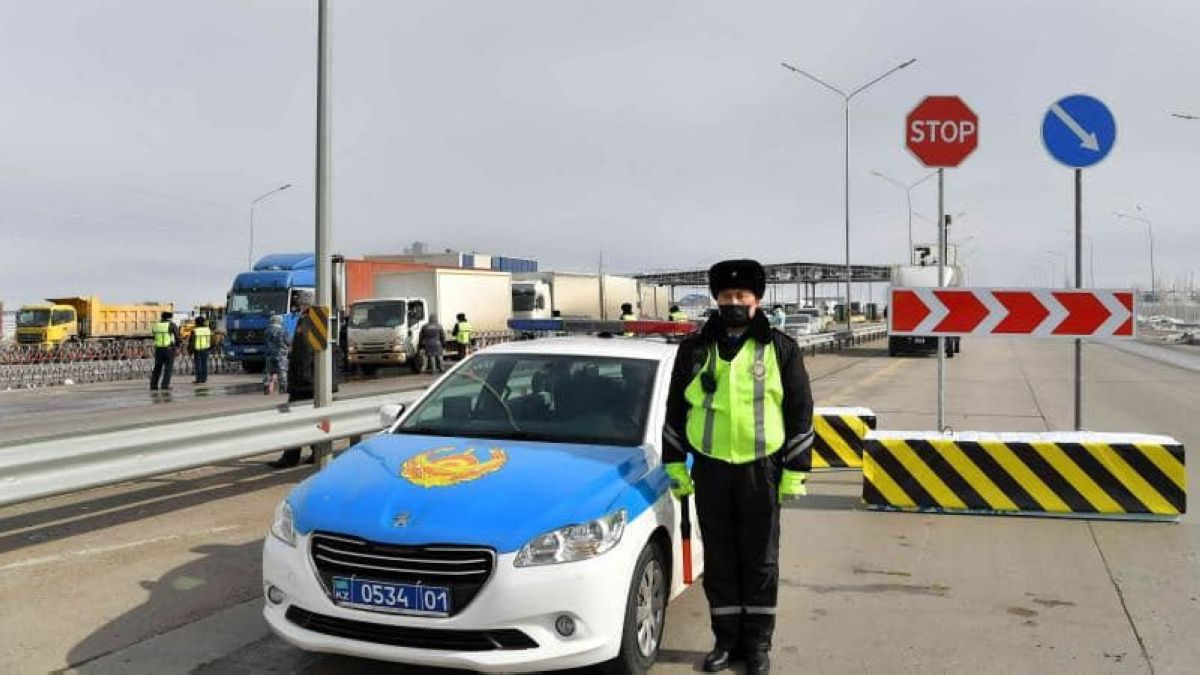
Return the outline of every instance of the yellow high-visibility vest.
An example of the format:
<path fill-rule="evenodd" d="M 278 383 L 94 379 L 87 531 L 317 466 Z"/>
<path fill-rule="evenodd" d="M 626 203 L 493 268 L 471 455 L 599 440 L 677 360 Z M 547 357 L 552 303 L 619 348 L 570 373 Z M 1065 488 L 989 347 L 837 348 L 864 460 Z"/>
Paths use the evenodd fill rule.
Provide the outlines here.
<path fill-rule="evenodd" d="M 682 311 L 678 311 L 676 312 L 671 312 L 669 315 L 669 319 L 673 322 L 688 322 L 688 318 L 686 314 Z"/>
<path fill-rule="evenodd" d="M 457 322 L 456 343 L 466 345 L 470 344 L 471 334 L 473 329 L 470 323 L 465 321 Z"/>
<path fill-rule="evenodd" d="M 212 332 L 210 328 L 206 327 L 197 327 L 193 329 L 194 341 L 194 349 L 197 351 L 206 351 L 211 348 L 212 338 Z"/>
<path fill-rule="evenodd" d="M 151 328 L 155 347 L 158 348 L 166 348 L 174 345 L 174 337 L 170 331 L 171 323 L 167 321 L 161 321 L 153 324 Z"/>
<path fill-rule="evenodd" d="M 731 362 L 720 358 L 715 345 L 711 346 L 703 367 L 693 378 L 685 390 L 685 398 L 689 405 L 686 424 L 686 435 L 692 447 L 710 457 L 734 464 L 748 463 L 775 453 L 783 446 L 786 432 L 782 410 L 784 392 L 781 373 L 772 342 L 761 343 L 749 337 Z M 706 373 L 715 384 L 715 392 L 705 392 L 702 382 Z"/>

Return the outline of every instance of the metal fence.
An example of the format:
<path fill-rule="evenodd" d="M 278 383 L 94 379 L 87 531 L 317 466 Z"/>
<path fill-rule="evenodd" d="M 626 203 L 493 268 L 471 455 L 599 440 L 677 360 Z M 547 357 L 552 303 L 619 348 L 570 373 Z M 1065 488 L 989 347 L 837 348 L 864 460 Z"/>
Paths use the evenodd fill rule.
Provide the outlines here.
<path fill-rule="evenodd" d="M 148 379 L 154 364 L 153 358 L 132 352 L 125 358 L 113 358 L 89 360 L 51 360 L 4 364 L 0 366 L 0 390 L 37 388 L 64 385 Z M 241 372 L 241 363 L 227 360 L 220 353 L 212 353 L 209 360 L 209 375 Z M 195 374 L 194 359 L 185 353 L 175 357 L 173 371 L 175 376 L 190 376 Z"/>

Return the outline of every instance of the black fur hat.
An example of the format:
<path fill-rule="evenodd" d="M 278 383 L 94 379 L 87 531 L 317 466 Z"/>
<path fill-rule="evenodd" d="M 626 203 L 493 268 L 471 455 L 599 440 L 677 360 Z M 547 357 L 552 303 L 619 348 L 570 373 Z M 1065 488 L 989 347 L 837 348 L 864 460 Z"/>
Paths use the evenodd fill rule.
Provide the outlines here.
<path fill-rule="evenodd" d="M 762 298 L 765 293 L 766 281 L 765 269 L 757 261 L 748 259 L 737 259 L 718 262 L 711 267 L 708 274 L 710 292 L 715 298 L 720 291 L 730 289 L 742 289 L 751 291 L 757 298 Z"/>

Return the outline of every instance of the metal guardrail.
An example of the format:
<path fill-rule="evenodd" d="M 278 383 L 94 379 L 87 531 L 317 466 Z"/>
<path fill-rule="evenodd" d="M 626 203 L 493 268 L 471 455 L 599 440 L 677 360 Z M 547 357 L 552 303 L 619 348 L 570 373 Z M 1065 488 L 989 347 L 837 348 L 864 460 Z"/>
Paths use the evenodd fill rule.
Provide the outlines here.
<path fill-rule="evenodd" d="M 318 410 L 308 403 L 270 410 L 164 424 L 134 429 L 0 446 L 0 506 L 209 465 L 295 447 L 358 437 L 380 431 L 379 407 L 387 403 L 411 403 L 421 392 L 408 391 L 339 401 Z"/>
<path fill-rule="evenodd" d="M 275 409 L 163 424 L 128 430 L 106 432 L 0 446 L 0 506 L 234 460 L 294 447 L 354 438 L 380 431 L 379 407 L 388 403 L 408 403 L 416 399 L 420 391 L 408 391 L 335 401 L 333 405 L 317 410 L 307 403 Z M 848 333 L 808 336 L 799 341 L 804 349 L 840 349 L 886 336 L 886 326 L 865 326 Z M 512 339 L 512 334 L 494 334 L 476 344 L 480 347 Z M 132 367 L 143 368 L 141 358 Z"/>

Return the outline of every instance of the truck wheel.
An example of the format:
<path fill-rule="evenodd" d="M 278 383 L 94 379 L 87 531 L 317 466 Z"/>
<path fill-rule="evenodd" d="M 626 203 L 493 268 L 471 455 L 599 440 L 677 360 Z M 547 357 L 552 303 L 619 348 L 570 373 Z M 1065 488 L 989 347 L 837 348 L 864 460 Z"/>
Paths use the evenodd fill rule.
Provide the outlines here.
<path fill-rule="evenodd" d="M 616 658 L 600 666 L 599 672 L 605 675 L 642 675 L 647 672 L 656 660 L 665 630 L 667 587 L 667 580 L 663 553 L 654 542 L 648 542 L 636 562 L 627 598 L 627 606 L 619 654 Z"/>
<path fill-rule="evenodd" d="M 251 374 L 258 374 L 263 372 L 265 368 L 265 362 L 253 361 L 243 361 L 242 364 L 244 371 Z"/>
<path fill-rule="evenodd" d="M 420 374 L 424 372 L 425 356 L 424 352 L 417 352 L 417 353 L 409 357 L 409 364 L 412 374 Z"/>

